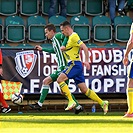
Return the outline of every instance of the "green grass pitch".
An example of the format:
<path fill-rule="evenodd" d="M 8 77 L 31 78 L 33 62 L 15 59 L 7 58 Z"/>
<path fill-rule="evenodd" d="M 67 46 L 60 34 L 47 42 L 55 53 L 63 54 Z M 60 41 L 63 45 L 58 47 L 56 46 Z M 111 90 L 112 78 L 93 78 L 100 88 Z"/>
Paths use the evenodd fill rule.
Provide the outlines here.
<path fill-rule="evenodd" d="M 124 113 L 122 112 L 116 112 L 108 113 L 107 115 L 103 115 L 103 113 L 95 112 L 97 113 L 82 113 L 78 115 L 76 115 L 72 113 L 67 112 L 63 113 L 41 113 L 37 112 L 39 113 L 27 113 L 19 114 L 15 113 L 3 114 L 0 115 L 0 132 L 3 133 L 133 133 L 133 118 L 123 118 Z"/>

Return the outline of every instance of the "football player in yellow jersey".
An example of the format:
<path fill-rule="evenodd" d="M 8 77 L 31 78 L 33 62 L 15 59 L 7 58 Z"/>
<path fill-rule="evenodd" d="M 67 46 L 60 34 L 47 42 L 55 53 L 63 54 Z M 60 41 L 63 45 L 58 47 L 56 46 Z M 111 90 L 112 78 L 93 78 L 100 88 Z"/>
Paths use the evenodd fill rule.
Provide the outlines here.
<path fill-rule="evenodd" d="M 128 78 L 127 91 L 126 89 L 127 93 L 127 98 L 128 110 L 126 114 L 125 113 L 124 117 L 130 117 L 131 118 L 132 117 L 133 119 L 133 60 L 130 64 L 129 75 L 128 73 Z M 123 61 L 123 64 L 127 66 L 128 64 L 128 55 L 131 50 L 132 50 L 133 46 L 133 24 L 132 22 L 130 33 L 130 37 L 128 43 L 127 41 L 127 45 Z"/>
<path fill-rule="evenodd" d="M 68 85 L 64 82 L 68 79 L 74 79 L 74 80 L 76 84 L 80 89 L 82 93 L 84 93 L 87 97 L 92 99 L 92 100 L 96 101 L 100 104 L 103 109 L 105 115 L 108 111 L 108 101 L 104 101 L 100 98 L 98 96 L 94 91 L 88 88 L 87 87 L 85 83 L 85 79 L 83 73 L 83 68 L 82 63 L 80 59 L 80 53 L 79 55 L 80 49 L 84 49 L 83 50 L 85 54 L 85 60 L 84 64 L 88 70 L 89 68 L 90 70 L 90 65 L 88 61 L 89 59 L 88 53 L 88 49 L 85 44 L 81 41 L 77 33 L 75 33 L 71 27 L 70 23 L 67 20 L 60 25 L 60 28 L 62 32 L 65 36 L 69 37 L 68 41 L 66 45 L 66 48 L 62 49 L 64 53 L 64 55 L 68 63 L 68 67 L 64 70 L 63 71 L 59 76 L 57 80 L 58 83 L 61 88 L 68 88 Z M 69 102 L 67 107 L 66 110 L 69 110 L 69 105 L 71 108 L 71 103 Z"/>
<path fill-rule="evenodd" d="M 38 45 L 35 46 L 36 49 L 40 51 L 43 51 L 56 54 L 57 60 L 57 65 L 58 67 L 56 71 L 55 71 L 43 80 L 43 83 L 41 89 L 41 93 L 40 98 L 38 102 L 34 104 L 29 104 L 29 105 L 32 109 L 36 109 L 40 110 L 42 106 L 44 101 L 45 101 L 47 95 L 50 87 L 49 84 L 50 84 L 55 81 L 56 81 L 58 76 L 61 72 L 66 67 L 67 63 L 65 59 L 61 50 L 60 49 L 61 46 L 66 46 L 66 44 L 68 40 L 68 38 L 66 37 L 61 33 L 60 32 L 56 33 L 56 28 L 52 23 L 51 25 L 50 23 L 46 25 L 44 31 L 45 29 L 45 36 L 52 41 L 52 44 L 53 48 L 42 47 Z M 80 106 L 78 102 L 75 98 L 74 95 L 71 94 L 69 89 L 63 88 L 65 89 L 61 90 L 62 94 L 67 94 L 66 96 L 69 101 L 71 101 L 71 107 L 72 109 L 75 105 L 75 114 L 78 114 L 83 111 L 83 109 L 81 105 Z M 68 81 L 65 82 L 68 83 Z"/>

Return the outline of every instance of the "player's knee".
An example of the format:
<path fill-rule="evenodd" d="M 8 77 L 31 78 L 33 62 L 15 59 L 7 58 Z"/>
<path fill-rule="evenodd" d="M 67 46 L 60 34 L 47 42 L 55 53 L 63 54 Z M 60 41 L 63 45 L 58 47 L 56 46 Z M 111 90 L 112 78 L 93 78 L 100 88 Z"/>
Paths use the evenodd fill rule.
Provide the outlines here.
<path fill-rule="evenodd" d="M 49 83 L 47 79 L 44 79 L 43 82 L 44 85 L 48 85 Z"/>
<path fill-rule="evenodd" d="M 61 81 L 59 77 L 58 76 L 57 81 L 58 84 L 62 82 Z"/>
<path fill-rule="evenodd" d="M 81 89 L 81 91 L 84 95 L 87 91 L 87 90 Z"/>
<path fill-rule="evenodd" d="M 127 86 L 128 84 L 128 88 L 133 88 L 133 79 L 129 79 Z"/>
<path fill-rule="evenodd" d="M 128 83 L 128 88 L 133 88 L 133 83 Z"/>
<path fill-rule="evenodd" d="M 57 81 L 58 84 L 64 81 L 60 76 L 59 78 L 58 76 Z"/>

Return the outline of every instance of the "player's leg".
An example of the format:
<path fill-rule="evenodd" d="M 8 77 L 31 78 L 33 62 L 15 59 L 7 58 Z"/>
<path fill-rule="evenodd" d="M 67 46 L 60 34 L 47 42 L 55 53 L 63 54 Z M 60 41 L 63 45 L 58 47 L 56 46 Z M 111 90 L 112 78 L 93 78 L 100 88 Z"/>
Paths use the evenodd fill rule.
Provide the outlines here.
<path fill-rule="evenodd" d="M 78 114 L 83 111 L 83 108 L 78 102 L 73 94 L 71 94 L 73 99 L 76 103 L 75 110 L 75 114 Z"/>
<path fill-rule="evenodd" d="M 44 101 L 45 101 L 46 98 L 49 90 L 49 84 L 53 82 L 51 76 L 46 77 L 43 81 L 43 82 L 40 93 L 41 93 L 40 96 L 40 97 L 37 103 L 33 104 L 29 104 L 29 106 L 33 109 L 39 109 L 37 110 L 41 109 L 42 106 Z"/>
<path fill-rule="evenodd" d="M 126 114 L 125 113 L 124 117 L 133 117 L 133 79 L 131 78 L 129 78 L 129 79 L 126 91 L 127 91 L 127 98 L 128 110 Z"/>
<path fill-rule="evenodd" d="M 60 88 L 63 93 L 67 98 L 69 102 L 67 108 L 64 110 L 69 110 L 73 108 L 74 106 L 75 108 L 76 103 L 73 99 L 70 91 L 67 84 L 64 82 L 69 79 L 68 78 L 64 73 L 61 73 L 57 79 L 58 85 L 59 83 Z"/>
<path fill-rule="evenodd" d="M 75 110 L 75 114 L 78 114 L 83 111 L 83 108 L 78 102 L 73 94 L 71 94 L 71 95 L 73 99 L 76 103 Z M 69 84 L 69 80 L 67 80 L 65 81 L 67 85 Z"/>
<path fill-rule="evenodd" d="M 52 82 L 56 81 L 58 76 L 62 69 L 63 71 L 64 67 L 62 67 L 64 66 L 60 67 L 60 69 L 59 69 L 52 74 L 48 77 L 44 79 L 43 84 L 41 89 L 41 93 L 39 101 L 35 104 L 30 104 L 29 106 L 34 109 L 40 109 L 48 93 L 49 88 L 49 84 Z M 70 102 L 72 103 L 73 101 L 69 88 L 68 90 L 65 88 L 63 88 L 62 91 L 67 97 Z M 69 95 L 66 95 L 67 94 Z"/>
<path fill-rule="evenodd" d="M 98 102 L 103 109 L 105 115 L 108 111 L 108 104 L 109 104 L 107 100 L 105 101 L 104 101 L 92 90 L 88 88 L 85 94 L 85 95 L 94 101 Z"/>
<path fill-rule="evenodd" d="M 61 68 L 56 70 L 58 71 L 56 71 L 49 76 L 47 77 L 43 80 L 43 84 L 40 92 L 41 92 L 40 98 L 38 102 L 34 104 L 29 104 L 30 107 L 34 109 L 41 109 L 41 108 L 43 104 L 43 102 L 44 102 L 49 90 L 49 84 L 55 81 L 56 81 L 58 76 L 62 69 L 63 71 L 64 67 L 59 67 Z M 67 90 L 64 90 L 64 93 L 67 93 L 65 91 Z"/>
<path fill-rule="evenodd" d="M 133 62 L 131 62 L 128 75 L 128 80 L 126 92 L 127 92 L 127 98 L 128 110 L 126 114 L 125 113 L 124 117 L 133 117 Z"/>
<path fill-rule="evenodd" d="M 83 109 L 81 105 L 80 106 L 78 102 L 72 93 L 71 95 L 73 99 L 76 103 L 75 110 L 75 114 L 78 114 L 83 111 Z M 65 66 L 61 66 L 55 73 L 51 75 L 52 80 L 55 81 L 56 81 L 62 70 L 64 70 Z M 64 82 L 68 85 L 69 83 L 69 79 Z M 68 99 L 67 96 L 66 98 Z M 64 94 L 63 92 L 62 94 Z"/>
<path fill-rule="evenodd" d="M 0 90 L 0 101 L 2 104 L 1 112 L 3 113 L 7 113 L 11 111 L 11 109 L 6 102 L 3 96 L 3 92 L 2 94 Z"/>
<path fill-rule="evenodd" d="M 42 108 L 43 103 L 45 100 L 48 94 L 49 90 L 49 84 L 53 82 L 51 77 L 49 76 L 43 80 L 43 84 L 41 88 L 41 92 L 40 90 L 41 93 L 40 98 L 38 102 L 38 103 Z"/>
<path fill-rule="evenodd" d="M 76 104 L 75 107 L 75 114 L 78 114 L 83 111 L 83 108 L 78 102 L 73 94 L 71 94 L 72 97 Z M 64 95 L 64 94 L 61 89 L 61 94 Z M 67 99 L 67 100 L 69 99 L 65 96 Z M 70 109 L 69 108 L 69 110 L 70 110 Z"/>
<path fill-rule="evenodd" d="M 94 101 L 98 102 L 101 106 L 103 109 L 105 115 L 108 111 L 108 101 L 104 101 L 92 90 L 88 88 L 87 87 L 85 83 L 84 77 L 82 72 L 80 75 L 79 75 L 74 79 L 76 84 L 77 84 L 81 91 L 83 93 L 89 98 L 93 100 Z"/>
<path fill-rule="evenodd" d="M 79 61 L 72 61 L 68 63 L 68 67 L 64 70 L 63 71 L 59 76 L 57 80 L 58 83 L 62 91 L 66 90 L 64 91 L 66 91 L 65 94 L 67 97 L 70 96 L 68 99 L 69 101 L 67 108 L 64 110 L 70 110 L 71 108 L 71 107 L 73 108 L 76 104 L 76 103 L 73 99 L 71 95 L 70 91 L 67 84 L 63 81 L 65 81 L 69 79 L 73 79 L 75 77 L 79 74 L 82 73 L 82 63 Z M 70 106 L 73 105 L 74 105 L 74 106 Z"/>

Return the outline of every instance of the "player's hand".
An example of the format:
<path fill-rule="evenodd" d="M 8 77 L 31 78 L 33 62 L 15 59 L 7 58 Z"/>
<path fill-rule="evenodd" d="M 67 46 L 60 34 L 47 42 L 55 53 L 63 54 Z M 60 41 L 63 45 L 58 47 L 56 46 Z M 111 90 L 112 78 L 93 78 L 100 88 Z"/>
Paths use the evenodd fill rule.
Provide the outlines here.
<path fill-rule="evenodd" d="M 66 47 L 65 46 L 61 46 L 60 49 L 62 51 L 66 50 Z"/>
<path fill-rule="evenodd" d="M 84 62 L 84 64 L 87 70 L 91 69 L 90 68 L 90 66 L 89 62 Z"/>
<path fill-rule="evenodd" d="M 123 62 L 123 63 L 126 67 L 128 64 L 128 57 L 124 57 Z"/>
<path fill-rule="evenodd" d="M 1 66 L 0 69 L 0 75 L 3 76 L 3 70 Z"/>
<path fill-rule="evenodd" d="M 42 50 L 42 47 L 38 45 L 36 45 L 35 48 L 36 49 L 40 51 Z"/>

